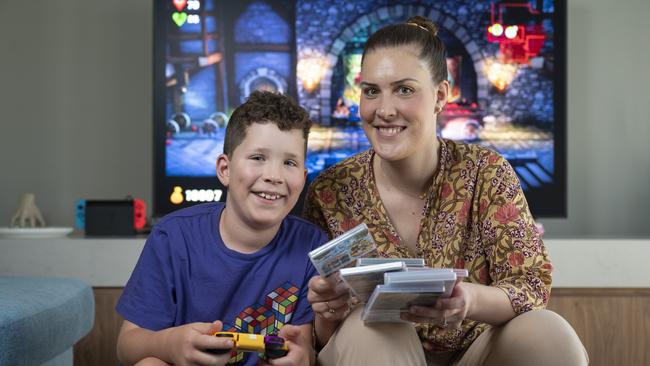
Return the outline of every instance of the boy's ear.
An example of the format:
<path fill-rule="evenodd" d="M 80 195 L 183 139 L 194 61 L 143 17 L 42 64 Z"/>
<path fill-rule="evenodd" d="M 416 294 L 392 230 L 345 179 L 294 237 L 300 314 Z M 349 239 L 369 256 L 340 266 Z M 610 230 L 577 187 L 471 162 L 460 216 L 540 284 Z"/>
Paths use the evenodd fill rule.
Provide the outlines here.
<path fill-rule="evenodd" d="M 228 187 L 229 183 L 230 176 L 229 167 L 229 159 L 226 154 L 222 154 L 217 157 L 216 165 L 217 177 L 224 187 Z"/>

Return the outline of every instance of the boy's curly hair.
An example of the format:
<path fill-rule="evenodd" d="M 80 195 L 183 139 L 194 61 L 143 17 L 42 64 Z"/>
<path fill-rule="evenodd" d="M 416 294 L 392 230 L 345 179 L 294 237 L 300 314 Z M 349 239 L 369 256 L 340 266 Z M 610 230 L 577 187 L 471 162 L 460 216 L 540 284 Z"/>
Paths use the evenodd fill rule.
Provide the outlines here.
<path fill-rule="evenodd" d="M 238 145 L 243 141 L 246 136 L 246 132 L 249 126 L 254 123 L 264 124 L 271 123 L 276 124 L 281 131 L 288 131 L 294 129 L 302 129 L 305 142 L 305 154 L 306 154 L 308 134 L 312 123 L 307 112 L 294 101 L 291 97 L 278 93 L 266 91 L 254 91 L 250 95 L 245 103 L 236 108 L 231 117 L 227 125 L 224 143 L 224 154 L 230 156 Z"/>

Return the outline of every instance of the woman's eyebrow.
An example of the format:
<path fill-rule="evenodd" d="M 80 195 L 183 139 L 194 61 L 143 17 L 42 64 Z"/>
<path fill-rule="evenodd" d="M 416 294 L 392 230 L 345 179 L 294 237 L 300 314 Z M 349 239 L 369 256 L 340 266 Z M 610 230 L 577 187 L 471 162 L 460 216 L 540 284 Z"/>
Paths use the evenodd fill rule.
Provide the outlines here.
<path fill-rule="evenodd" d="M 390 83 L 391 86 L 393 86 L 405 83 L 405 82 L 409 81 L 413 82 L 418 83 L 418 80 L 411 78 L 405 78 Z M 365 81 L 361 81 L 360 84 L 361 87 L 372 86 L 377 86 L 377 84 Z"/>
<path fill-rule="evenodd" d="M 394 86 L 395 85 L 402 84 L 408 81 L 414 82 L 418 83 L 418 80 L 411 78 L 404 78 L 390 83 L 390 85 Z"/>
<path fill-rule="evenodd" d="M 364 81 L 361 81 L 360 84 L 361 87 L 370 86 L 377 86 L 377 84 L 372 83 Z"/>

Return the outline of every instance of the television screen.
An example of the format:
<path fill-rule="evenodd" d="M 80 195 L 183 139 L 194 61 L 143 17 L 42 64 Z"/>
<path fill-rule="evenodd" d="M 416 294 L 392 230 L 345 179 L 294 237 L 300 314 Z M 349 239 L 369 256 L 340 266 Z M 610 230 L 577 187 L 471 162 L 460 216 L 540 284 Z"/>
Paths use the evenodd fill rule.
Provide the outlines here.
<path fill-rule="evenodd" d="M 222 152 L 225 129 L 232 111 L 254 90 L 270 90 L 289 94 L 307 110 L 314 122 L 308 146 L 307 166 L 309 182 L 321 171 L 346 157 L 369 148 L 359 117 L 359 75 L 362 50 L 368 36 L 381 27 L 418 15 L 426 16 L 440 26 L 439 35 L 446 45 L 450 90 L 447 106 L 438 118 L 438 132 L 441 137 L 481 144 L 496 150 L 505 156 L 517 172 L 534 216 L 566 216 L 566 106 L 566 3 L 558 0 L 519 1 L 471 0 L 444 1 L 284 0 L 228 1 L 224 0 L 165 0 L 154 2 L 154 127 L 155 167 L 154 214 L 159 215 L 200 202 L 224 200 L 226 192 L 216 177 L 216 157 Z"/>

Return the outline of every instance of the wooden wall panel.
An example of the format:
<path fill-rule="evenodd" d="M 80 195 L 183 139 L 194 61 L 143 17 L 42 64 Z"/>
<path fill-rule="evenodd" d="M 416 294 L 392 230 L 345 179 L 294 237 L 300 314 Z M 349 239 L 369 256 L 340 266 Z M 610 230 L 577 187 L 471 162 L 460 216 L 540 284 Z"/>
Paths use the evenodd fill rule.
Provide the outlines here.
<path fill-rule="evenodd" d="M 561 315 L 573 326 L 588 351 L 591 366 L 610 365 L 625 366 L 650 365 L 650 289 L 562 289 L 553 289 L 549 309 Z"/>
<path fill-rule="evenodd" d="M 101 366 L 105 365 L 110 366 L 114 366 L 119 364 L 116 353 L 117 338 L 122 322 L 122 317 L 117 314 L 114 309 L 122 292 L 122 288 L 94 288 L 95 308 L 95 322 L 91 332 L 79 341 L 74 348 L 74 365 L 81 366 Z"/>

